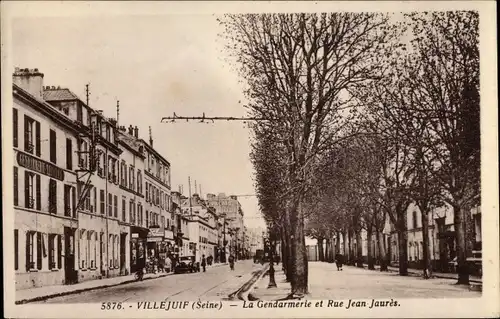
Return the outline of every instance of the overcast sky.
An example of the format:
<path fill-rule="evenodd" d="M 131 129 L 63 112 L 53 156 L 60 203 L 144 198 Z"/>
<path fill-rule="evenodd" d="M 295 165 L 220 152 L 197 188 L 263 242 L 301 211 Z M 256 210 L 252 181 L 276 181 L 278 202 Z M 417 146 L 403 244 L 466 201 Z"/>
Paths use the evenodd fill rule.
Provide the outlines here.
<path fill-rule="evenodd" d="M 163 15 L 153 16 L 82 18 L 19 18 L 12 22 L 12 61 L 14 66 L 24 68 L 37 68 L 45 74 L 44 85 L 67 87 L 85 100 L 84 88 L 86 83 L 90 83 L 90 107 L 103 110 L 107 117 L 116 117 L 116 100 L 120 101 L 119 125 L 138 125 L 140 137 L 148 141 L 148 127 L 151 125 L 155 148 L 170 161 L 172 168 L 172 189 L 178 191 L 178 185 L 183 184 L 185 195 L 188 190 L 188 176 L 191 176 L 193 192 L 195 179 L 203 194 L 223 192 L 227 194 L 248 195 L 254 194 L 252 165 L 249 160 L 249 131 L 241 122 L 223 122 L 212 124 L 177 122 L 173 124 L 161 124 L 160 120 L 162 116 L 180 115 L 193 116 L 199 115 L 236 116 L 244 115 L 242 88 L 238 83 L 238 76 L 223 59 L 222 42 L 218 35 L 221 29 L 212 15 Z M 263 226 L 255 197 L 240 198 L 245 214 L 247 227 Z"/>

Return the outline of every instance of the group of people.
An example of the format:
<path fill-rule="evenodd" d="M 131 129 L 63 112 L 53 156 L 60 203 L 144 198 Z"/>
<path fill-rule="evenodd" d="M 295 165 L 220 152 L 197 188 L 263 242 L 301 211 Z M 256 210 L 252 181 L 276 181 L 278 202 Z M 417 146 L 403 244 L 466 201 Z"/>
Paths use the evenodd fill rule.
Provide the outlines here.
<path fill-rule="evenodd" d="M 206 267 L 208 263 L 209 266 L 212 265 L 213 259 L 212 255 L 207 258 L 206 259 L 205 255 L 202 255 L 201 266 L 203 270 L 203 272 L 206 272 Z M 231 270 L 234 270 L 234 265 L 235 259 L 231 254 L 228 259 L 229 265 Z"/>

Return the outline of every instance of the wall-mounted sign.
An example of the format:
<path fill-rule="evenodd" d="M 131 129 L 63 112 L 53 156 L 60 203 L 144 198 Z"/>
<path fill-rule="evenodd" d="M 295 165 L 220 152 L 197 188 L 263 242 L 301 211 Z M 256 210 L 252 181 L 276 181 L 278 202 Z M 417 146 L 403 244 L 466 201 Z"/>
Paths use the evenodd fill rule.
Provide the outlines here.
<path fill-rule="evenodd" d="M 64 170 L 52 164 L 39 159 L 26 153 L 18 152 L 17 155 L 17 161 L 20 166 L 39 173 L 59 180 L 64 182 Z"/>

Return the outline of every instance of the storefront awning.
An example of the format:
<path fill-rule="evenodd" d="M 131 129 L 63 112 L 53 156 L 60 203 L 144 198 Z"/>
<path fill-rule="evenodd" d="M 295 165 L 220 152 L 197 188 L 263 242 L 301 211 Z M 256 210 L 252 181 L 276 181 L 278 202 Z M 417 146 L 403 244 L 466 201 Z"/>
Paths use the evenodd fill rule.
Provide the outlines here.
<path fill-rule="evenodd" d="M 149 229 L 144 228 L 136 226 L 131 226 L 131 233 L 134 234 L 134 233 L 139 235 L 140 238 L 146 238 L 148 236 L 149 230 Z"/>

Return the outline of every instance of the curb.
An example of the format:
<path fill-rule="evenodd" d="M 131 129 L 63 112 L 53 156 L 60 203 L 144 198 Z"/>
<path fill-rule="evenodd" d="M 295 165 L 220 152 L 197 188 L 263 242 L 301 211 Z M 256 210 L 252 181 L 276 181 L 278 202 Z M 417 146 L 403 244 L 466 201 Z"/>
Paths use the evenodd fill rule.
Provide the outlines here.
<path fill-rule="evenodd" d="M 265 266 L 261 269 L 256 271 L 249 280 L 242 285 L 239 289 L 228 295 L 228 299 L 231 300 L 235 300 L 236 297 L 236 299 L 245 301 L 246 296 L 244 294 L 249 291 L 254 284 L 262 277 L 262 275 L 266 273 L 268 267 L 266 266 Z"/>
<path fill-rule="evenodd" d="M 249 280 L 246 284 L 242 286 L 242 288 L 238 294 L 238 297 L 240 300 L 247 301 L 249 300 L 249 293 L 250 295 L 252 289 L 255 285 L 258 282 L 262 279 L 264 275 L 268 273 L 269 269 L 269 264 L 267 264 L 262 270 Z M 245 288 L 243 288 L 247 285 L 249 285 Z"/>
<path fill-rule="evenodd" d="M 432 274 L 432 277 L 429 279 L 436 278 L 452 280 L 458 280 L 458 278 L 456 278 L 444 275 L 438 275 Z M 409 270 L 408 274 L 409 276 L 420 277 L 421 277 L 421 273 L 411 272 Z M 481 280 L 473 279 L 469 279 L 469 282 L 482 285 L 482 281 Z M 398 270 L 389 269 L 389 272 L 397 273 L 400 271 Z"/>
<path fill-rule="evenodd" d="M 42 301 L 53 298 L 58 297 L 85 292 L 95 290 L 103 289 L 113 287 L 130 283 L 137 282 L 137 279 L 126 280 L 118 283 L 100 286 L 85 288 L 69 291 L 59 293 L 55 293 L 47 295 L 20 300 L 16 300 L 15 303 L 17 305 L 29 303 L 31 302 Z M 172 272 L 164 274 L 157 277 L 151 277 L 143 278 L 142 282 L 143 281 L 157 279 L 172 275 L 174 274 Z"/>

